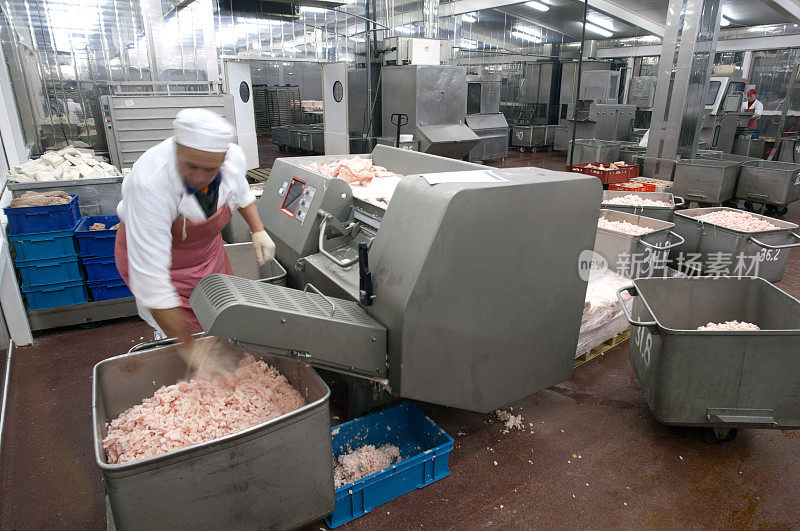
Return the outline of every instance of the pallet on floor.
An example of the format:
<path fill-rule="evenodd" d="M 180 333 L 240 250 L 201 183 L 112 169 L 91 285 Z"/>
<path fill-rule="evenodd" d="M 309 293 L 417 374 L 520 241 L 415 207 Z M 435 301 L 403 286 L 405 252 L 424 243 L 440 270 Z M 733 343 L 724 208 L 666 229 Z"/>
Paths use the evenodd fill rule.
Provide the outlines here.
<path fill-rule="evenodd" d="M 599 345 L 576 357 L 573 368 L 575 368 L 603 354 L 610 349 L 629 339 L 630 333 L 629 328 L 620 332 L 611 338 L 605 341 Z"/>
<path fill-rule="evenodd" d="M 269 177 L 270 173 L 270 169 L 266 168 L 259 168 L 246 171 L 246 176 L 251 183 L 255 183 L 267 181 Z"/>

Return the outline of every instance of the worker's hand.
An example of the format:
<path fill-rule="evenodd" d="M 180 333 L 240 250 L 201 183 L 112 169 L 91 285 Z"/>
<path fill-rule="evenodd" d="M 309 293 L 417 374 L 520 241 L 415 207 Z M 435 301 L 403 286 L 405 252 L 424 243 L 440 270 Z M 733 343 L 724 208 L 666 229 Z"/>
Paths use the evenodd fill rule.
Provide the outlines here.
<path fill-rule="evenodd" d="M 266 232 L 265 230 L 263 230 L 252 233 L 252 239 L 257 260 L 259 265 L 263 266 L 270 262 L 274 257 L 276 248 L 274 242 Z"/>
<path fill-rule="evenodd" d="M 235 352 L 226 347 L 228 343 L 214 338 L 208 338 L 201 341 L 193 341 L 190 347 L 180 345 L 177 352 L 187 366 L 187 378 L 198 376 L 212 378 L 222 377 L 230 380 L 237 367 L 239 361 Z"/>

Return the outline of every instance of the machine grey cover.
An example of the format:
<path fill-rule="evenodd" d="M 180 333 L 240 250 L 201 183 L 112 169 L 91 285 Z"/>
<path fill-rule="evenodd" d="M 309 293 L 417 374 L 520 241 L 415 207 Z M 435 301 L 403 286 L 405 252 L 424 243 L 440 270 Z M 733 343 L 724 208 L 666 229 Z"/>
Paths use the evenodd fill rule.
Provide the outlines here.
<path fill-rule="evenodd" d="M 487 412 L 562 381 L 571 375 L 587 283 L 578 276 L 578 259 L 582 250 L 592 249 L 602 189 L 596 178 L 532 168 L 491 171 L 509 181 L 501 184 L 453 183 L 431 185 L 421 176 L 405 178 L 397 188 L 370 252 L 376 301 L 366 310 L 388 329 L 389 377 L 392 389 L 404 397 L 482 412 Z"/>

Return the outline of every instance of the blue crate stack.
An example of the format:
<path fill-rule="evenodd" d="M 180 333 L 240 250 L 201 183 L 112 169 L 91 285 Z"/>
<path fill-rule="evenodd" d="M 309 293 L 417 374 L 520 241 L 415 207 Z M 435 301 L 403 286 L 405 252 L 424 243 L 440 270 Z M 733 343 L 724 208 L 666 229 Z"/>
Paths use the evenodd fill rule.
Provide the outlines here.
<path fill-rule="evenodd" d="M 85 279 L 80 268 L 74 234 L 74 230 L 80 218 L 77 195 L 72 195 L 72 199 L 68 204 L 33 207 L 6 207 L 4 211 L 8 219 L 8 239 L 14 251 L 14 262 L 19 274 L 22 292 L 25 296 L 29 311 L 84 303 L 88 301 Z"/>
<path fill-rule="evenodd" d="M 76 228 L 75 233 L 81 261 L 87 273 L 87 285 L 94 301 L 113 299 L 133 296 L 118 272 L 114 257 L 114 247 L 116 235 L 116 229 L 97 230 L 93 231 L 89 228 L 96 223 L 102 223 L 107 227 L 111 227 L 119 223 L 119 219 L 116 215 L 85 216 Z"/>

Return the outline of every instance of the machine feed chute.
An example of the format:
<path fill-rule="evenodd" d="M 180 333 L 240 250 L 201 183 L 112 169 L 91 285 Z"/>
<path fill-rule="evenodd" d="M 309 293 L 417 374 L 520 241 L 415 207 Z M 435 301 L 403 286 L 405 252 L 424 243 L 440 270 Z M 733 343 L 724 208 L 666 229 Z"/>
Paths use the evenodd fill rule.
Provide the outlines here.
<path fill-rule="evenodd" d="M 602 199 L 601 185 L 595 177 L 531 168 L 498 169 L 380 145 L 367 158 L 404 177 L 378 177 L 366 186 L 352 185 L 313 171 L 314 163 L 332 161 L 330 157 L 278 159 L 257 207 L 277 246 L 277 257 L 288 272 L 289 288 L 270 286 L 217 274 L 201 281 L 190 300 L 203 328 L 212 335 L 232 338 L 252 349 L 302 357 L 312 365 L 370 379 L 387 380 L 395 395 L 480 412 L 492 411 L 571 377 L 586 288 L 578 273 L 579 254 L 593 248 L 598 210 Z M 303 182 L 296 191 L 304 205 L 285 208 L 292 182 Z M 564 211 L 566 201 L 575 207 Z"/>
<path fill-rule="evenodd" d="M 357 304 L 351 301 L 330 298 L 319 293 L 310 293 L 308 289 L 300 290 L 215 273 L 203 279 L 193 293 L 190 300 L 200 323 L 208 334 L 235 338 L 244 345 L 252 345 L 256 348 L 267 346 L 327 368 L 373 378 L 384 378 L 386 374 L 386 329 L 372 318 Z M 331 361 L 326 356 L 335 355 L 336 361 Z"/>

